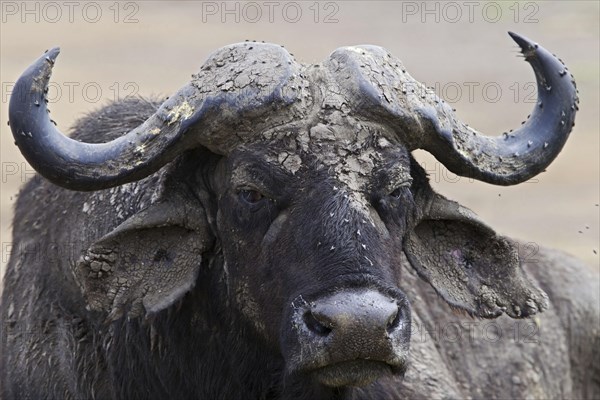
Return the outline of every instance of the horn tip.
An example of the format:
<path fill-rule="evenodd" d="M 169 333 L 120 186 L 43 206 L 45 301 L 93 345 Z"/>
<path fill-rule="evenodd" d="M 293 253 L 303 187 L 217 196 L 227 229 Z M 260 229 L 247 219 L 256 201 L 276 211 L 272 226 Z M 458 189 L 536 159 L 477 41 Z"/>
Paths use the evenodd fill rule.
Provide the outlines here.
<path fill-rule="evenodd" d="M 527 38 L 514 32 L 510 31 L 508 31 L 509 36 L 518 44 L 521 49 L 522 53 L 524 53 L 529 52 L 538 48 L 538 45 Z"/>
<path fill-rule="evenodd" d="M 56 59 L 60 52 L 60 47 L 57 46 L 45 51 L 44 55 L 45 57 L 48 61 L 53 63 Z"/>

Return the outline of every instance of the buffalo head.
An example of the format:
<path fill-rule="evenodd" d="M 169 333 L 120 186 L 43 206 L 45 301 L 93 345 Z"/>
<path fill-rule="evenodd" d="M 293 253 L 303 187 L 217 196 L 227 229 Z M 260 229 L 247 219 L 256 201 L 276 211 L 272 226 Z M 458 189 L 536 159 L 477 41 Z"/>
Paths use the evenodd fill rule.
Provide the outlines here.
<path fill-rule="evenodd" d="M 310 376 L 326 386 L 364 385 L 384 374 L 401 374 L 405 370 L 410 341 L 411 307 L 402 289 L 401 264 L 405 258 L 447 303 L 476 317 L 493 318 L 505 313 L 516 318 L 531 315 L 545 308 L 546 295 L 528 281 L 520 268 L 516 249 L 467 209 L 431 191 L 425 174 L 409 153 L 420 148 L 430 152 L 454 173 L 498 185 L 518 184 L 542 172 L 559 153 L 571 130 L 578 102 L 574 83 L 562 63 L 545 49 L 516 34 L 511 34 L 535 72 L 538 85 L 538 102 L 528 121 L 509 135 L 487 136 L 458 121 L 450 106 L 412 78 L 399 61 L 377 46 L 346 47 L 336 50 L 320 65 L 300 65 L 281 47 L 269 44 L 245 43 L 229 46 L 212 54 L 192 81 L 162 104 L 155 113 L 135 129 L 107 143 L 83 143 L 64 136 L 49 122 L 44 95 L 58 50 L 49 50 L 19 78 L 10 105 L 10 123 L 18 147 L 38 172 L 56 184 L 69 189 L 92 191 L 133 184 L 166 167 L 156 184 L 161 186 L 159 197 L 94 243 L 73 268 L 90 310 L 106 313 L 109 320 L 159 313 L 193 291 L 208 269 L 226 289 L 220 306 L 240 319 L 283 363 L 287 374 Z"/>

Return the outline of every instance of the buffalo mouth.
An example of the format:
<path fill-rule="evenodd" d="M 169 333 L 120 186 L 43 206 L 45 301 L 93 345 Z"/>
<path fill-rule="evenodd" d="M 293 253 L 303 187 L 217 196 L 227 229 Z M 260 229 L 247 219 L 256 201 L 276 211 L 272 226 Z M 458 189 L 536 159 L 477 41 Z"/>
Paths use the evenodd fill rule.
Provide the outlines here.
<path fill-rule="evenodd" d="M 404 364 L 397 366 L 380 361 L 361 359 L 345 361 L 325 366 L 312 371 L 313 377 L 320 383 L 326 386 L 332 387 L 355 386 L 365 386 L 382 377 L 404 374 L 406 368 Z"/>

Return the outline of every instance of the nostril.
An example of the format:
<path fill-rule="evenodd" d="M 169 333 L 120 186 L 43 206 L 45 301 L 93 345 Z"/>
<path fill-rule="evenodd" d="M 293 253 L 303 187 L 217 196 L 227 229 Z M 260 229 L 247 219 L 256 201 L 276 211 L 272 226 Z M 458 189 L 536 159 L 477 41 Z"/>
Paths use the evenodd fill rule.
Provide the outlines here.
<path fill-rule="evenodd" d="M 319 322 L 312 312 L 308 311 L 304 313 L 303 318 L 305 324 L 308 329 L 314 333 L 320 336 L 326 336 L 333 330 Z"/>
<path fill-rule="evenodd" d="M 391 315 L 389 319 L 388 318 L 387 328 L 387 332 L 390 333 L 397 329 L 403 317 L 403 313 L 401 308 L 399 306 L 396 310 L 395 314 Z"/>

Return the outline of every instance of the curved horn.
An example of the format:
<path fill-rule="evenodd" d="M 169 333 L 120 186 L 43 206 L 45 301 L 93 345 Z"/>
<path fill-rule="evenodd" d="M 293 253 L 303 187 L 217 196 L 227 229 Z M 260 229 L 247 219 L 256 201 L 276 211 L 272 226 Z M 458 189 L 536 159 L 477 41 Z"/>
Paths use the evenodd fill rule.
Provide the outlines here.
<path fill-rule="evenodd" d="M 427 88 L 406 73 L 401 63 L 383 49 L 372 46 L 364 46 L 339 49 L 329 58 L 359 76 L 350 85 L 350 96 L 357 109 L 368 115 L 387 120 L 394 128 L 400 139 L 410 150 L 421 148 L 430 152 L 452 172 L 496 185 L 513 185 L 527 180 L 543 171 L 556 157 L 565 143 L 573 126 L 578 100 L 575 83 L 562 62 L 542 47 L 519 35 L 508 32 L 520 47 L 526 61 L 530 63 L 535 73 L 538 87 L 538 102 L 527 122 L 513 132 L 496 137 L 486 136 L 467 126 L 457 119 L 451 107 Z"/>
<path fill-rule="evenodd" d="M 189 148 L 203 146 L 218 154 L 225 154 L 241 140 L 247 139 L 257 129 L 249 129 L 249 120 L 275 109 L 289 106 L 297 99 L 296 88 L 299 84 L 298 66 L 288 52 L 279 46 L 260 43 L 241 43 L 223 48 L 212 54 L 192 81 L 161 105 L 157 112 L 136 128 L 120 137 L 107 143 L 83 143 L 67 137 L 56 128 L 48 116 L 45 96 L 52 68 L 59 53 L 58 47 L 50 50 L 31 65 L 16 82 L 9 106 L 9 121 L 17 145 L 29 163 L 42 175 L 58 185 L 75 190 L 98 190 L 141 179 L 151 174 Z"/>
<path fill-rule="evenodd" d="M 578 97 L 575 83 L 563 63 L 544 48 L 517 34 L 508 32 L 520 47 L 525 59 L 532 67 L 536 75 L 538 97 L 537 103 L 527 121 L 516 130 L 496 137 L 485 136 L 456 119 L 451 109 L 446 106 L 445 113 L 437 116 L 438 124 L 430 119 L 432 140 L 423 144 L 422 148 L 430 152 L 451 171 L 459 175 L 472 177 L 485 182 L 501 185 L 511 185 L 525 181 L 545 170 L 561 151 L 574 125 L 575 114 L 578 108 Z"/>

